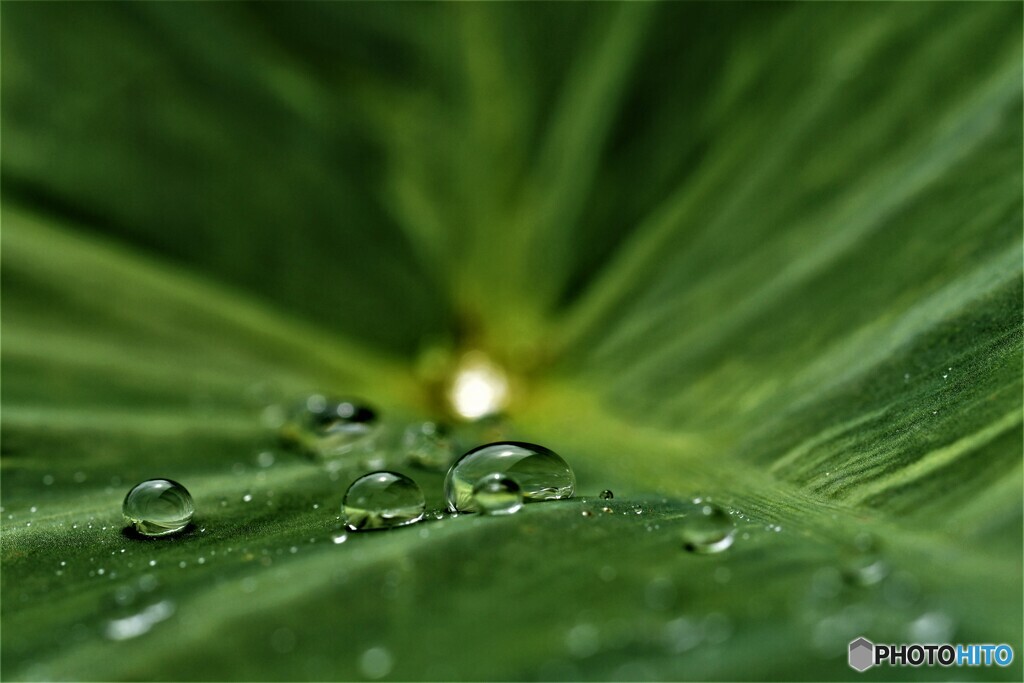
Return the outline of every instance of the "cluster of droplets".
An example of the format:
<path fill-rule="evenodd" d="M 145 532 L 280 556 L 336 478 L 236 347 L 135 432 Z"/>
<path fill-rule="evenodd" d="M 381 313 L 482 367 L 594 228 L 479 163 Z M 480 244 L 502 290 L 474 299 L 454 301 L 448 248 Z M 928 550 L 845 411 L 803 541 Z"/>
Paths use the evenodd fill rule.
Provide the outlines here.
<path fill-rule="evenodd" d="M 549 449 L 535 444 L 508 441 L 482 445 L 467 452 L 452 465 L 446 476 L 444 487 L 447 510 L 452 513 L 478 512 L 493 515 L 505 515 L 517 513 L 525 503 L 570 498 L 575 491 L 575 477 L 571 468 L 562 458 Z M 424 518 L 425 498 L 421 489 L 412 479 L 398 473 L 382 471 L 365 475 L 356 480 L 346 492 L 343 508 L 346 526 L 352 530 L 382 529 L 414 523 Z"/>
<path fill-rule="evenodd" d="M 447 427 L 434 422 L 423 422 L 408 426 L 402 435 L 402 446 L 411 464 L 435 471 L 449 466 L 444 484 L 445 504 L 449 513 L 477 512 L 490 515 L 505 515 L 517 513 L 525 503 L 570 498 L 575 492 L 575 476 L 570 466 L 555 452 L 537 444 L 509 441 L 490 443 L 473 448 L 452 464 L 454 444 Z M 377 411 L 363 402 L 351 399 L 333 399 L 314 393 L 295 407 L 279 424 L 279 437 L 284 444 L 328 462 L 354 452 L 372 452 L 380 427 Z M 423 519 L 426 511 L 425 495 L 417 483 L 402 473 L 376 469 L 356 479 L 345 493 L 341 509 L 344 526 L 351 531 L 385 529 L 417 523 Z M 195 509 L 192 498 L 184 486 L 167 478 L 143 481 L 127 493 L 122 512 L 128 527 L 141 536 L 168 536 L 184 532 L 191 523 Z M 262 468 L 272 465 L 272 454 L 261 456 L 258 462 Z M 252 500 L 247 492 L 242 501 Z"/>
<path fill-rule="evenodd" d="M 402 448 L 412 464 L 436 471 L 450 464 L 444 482 L 445 505 L 449 514 L 476 513 L 495 516 L 516 514 L 528 503 L 572 498 L 576 485 L 574 471 L 560 455 L 542 445 L 513 441 L 502 441 L 476 446 L 452 463 L 453 441 L 447 428 L 435 422 L 422 422 L 407 427 L 402 435 Z M 380 429 L 377 411 L 363 402 L 350 399 L 330 399 L 316 393 L 299 404 L 279 427 L 280 440 L 324 460 L 351 452 L 358 448 L 374 449 L 371 442 Z M 375 470 L 358 477 L 345 492 L 341 509 L 342 526 L 332 537 L 333 543 L 344 543 L 347 532 L 386 529 L 414 524 L 426 518 L 426 497 L 418 484 L 408 476 L 393 471 Z M 166 536 L 180 533 L 189 527 L 195 510 L 191 495 L 182 485 L 168 479 L 153 479 L 138 484 L 125 497 L 123 511 L 126 523 L 135 533 L 145 536 Z M 695 498 L 696 508 L 685 516 L 680 531 L 683 549 L 694 554 L 719 554 L 732 545 L 736 529 L 729 515 L 719 506 Z M 615 495 L 608 489 L 599 493 L 604 514 L 614 511 L 608 505 Z M 860 575 L 870 582 L 873 568 L 867 567 Z M 582 516 L 593 517 L 593 512 L 585 509 Z M 251 494 L 245 494 L 243 501 L 251 500 Z"/>
<path fill-rule="evenodd" d="M 360 400 L 329 398 L 321 394 L 313 394 L 294 407 L 280 427 L 279 434 L 283 444 L 327 461 L 359 449 L 372 450 L 380 425 L 378 412 L 370 405 Z"/>

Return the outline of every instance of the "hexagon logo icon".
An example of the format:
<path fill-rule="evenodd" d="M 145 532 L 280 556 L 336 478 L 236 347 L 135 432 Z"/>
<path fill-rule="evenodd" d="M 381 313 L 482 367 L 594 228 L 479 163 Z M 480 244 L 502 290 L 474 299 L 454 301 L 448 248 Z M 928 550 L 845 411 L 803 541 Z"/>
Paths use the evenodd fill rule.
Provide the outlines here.
<path fill-rule="evenodd" d="M 874 644 L 861 636 L 849 644 L 849 666 L 859 672 L 862 672 L 874 665 L 873 658 Z"/>

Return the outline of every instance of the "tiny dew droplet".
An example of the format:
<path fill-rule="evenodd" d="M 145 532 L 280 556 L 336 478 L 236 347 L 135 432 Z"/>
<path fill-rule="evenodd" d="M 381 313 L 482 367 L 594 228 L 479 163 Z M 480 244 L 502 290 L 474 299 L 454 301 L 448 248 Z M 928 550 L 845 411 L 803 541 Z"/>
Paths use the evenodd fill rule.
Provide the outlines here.
<path fill-rule="evenodd" d="M 383 529 L 415 523 L 422 519 L 425 509 L 425 498 L 420 488 L 412 479 L 394 472 L 382 471 L 365 475 L 354 482 L 346 492 L 343 503 L 343 510 L 346 526 L 352 530 Z"/>
<path fill-rule="evenodd" d="M 472 493 L 473 500 L 477 508 L 483 513 L 493 515 L 501 515 L 514 514 L 521 509 L 523 502 L 522 490 L 516 481 L 500 473 L 491 473 L 480 478 L 474 486 Z"/>
<path fill-rule="evenodd" d="M 328 398 L 320 394 L 313 394 L 294 409 L 280 430 L 280 438 L 284 443 L 319 456 L 333 456 L 348 452 L 356 443 L 373 434 L 378 428 L 378 416 L 376 410 L 359 400 Z"/>
<path fill-rule="evenodd" d="M 126 523 L 144 536 L 163 536 L 180 532 L 191 522 L 194 512 L 194 504 L 191 496 L 182 484 L 166 479 L 153 479 L 142 482 L 129 491 L 123 503 L 123 514 Z"/>
<path fill-rule="evenodd" d="M 715 504 L 703 504 L 693 513 L 684 520 L 682 529 L 683 547 L 688 551 L 701 554 L 711 554 L 723 551 L 730 547 L 734 539 L 735 528 L 727 513 Z"/>
<path fill-rule="evenodd" d="M 611 490 L 605 489 L 600 494 L 600 498 L 603 500 L 610 500 L 614 498 L 614 494 Z"/>
<path fill-rule="evenodd" d="M 468 512 L 478 510 L 473 498 L 473 488 L 481 477 L 495 473 L 511 478 L 519 485 L 525 502 L 570 498 L 575 490 L 575 476 L 569 465 L 558 455 L 545 447 L 530 443 L 509 441 L 487 444 L 476 448 L 464 454 L 450 469 L 445 479 L 445 495 L 449 510 L 453 512 Z"/>

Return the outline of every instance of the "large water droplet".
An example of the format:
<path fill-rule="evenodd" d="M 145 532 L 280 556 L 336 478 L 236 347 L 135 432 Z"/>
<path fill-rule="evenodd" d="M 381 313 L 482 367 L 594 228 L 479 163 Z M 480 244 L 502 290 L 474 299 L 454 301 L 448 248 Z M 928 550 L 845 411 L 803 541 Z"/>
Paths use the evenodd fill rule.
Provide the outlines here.
<path fill-rule="evenodd" d="M 412 463 L 424 468 L 443 471 L 450 466 L 453 456 L 453 445 L 448 431 L 444 426 L 437 423 L 428 421 L 411 425 L 406 429 L 403 438 L 403 443 L 407 456 Z"/>
<path fill-rule="evenodd" d="M 294 410 L 280 430 L 281 439 L 287 443 L 301 448 L 316 455 L 327 456 L 339 455 L 348 452 L 357 443 L 362 441 L 376 432 L 378 425 L 378 414 L 373 408 L 360 401 L 352 399 L 334 399 L 318 394 L 310 396 Z"/>
<path fill-rule="evenodd" d="M 495 473 L 504 475 L 514 480 L 520 486 L 525 502 L 568 498 L 573 495 L 575 484 L 574 473 L 567 463 L 553 451 L 538 445 L 521 442 L 498 442 L 478 447 L 464 454 L 450 469 L 445 480 L 445 494 L 449 510 L 463 512 L 478 510 L 473 498 L 473 488 L 481 477 Z"/>
<path fill-rule="evenodd" d="M 735 528 L 728 514 L 716 505 L 705 503 L 685 518 L 681 532 L 685 549 L 691 552 L 703 554 L 710 554 L 723 551 L 730 547 L 733 541 L 735 533 Z"/>
<path fill-rule="evenodd" d="M 481 478 L 474 486 L 472 494 L 474 502 L 479 510 L 485 514 L 498 515 L 513 514 L 521 509 L 523 502 L 523 496 L 521 488 L 514 479 L 499 473 L 492 473 Z"/>
<path fill-rule="evenodd" d="M 342 509 L 347 527 L 352 530 L 382 529 L 411 524 L 422 519 L 425 508 L 425 499 L 420 487 L 410 478 L 394 472 L 381 471 L 368 474 L 356 480 L 349 488 L 345 495 Z"/>
<path fill-rule="evenodd" d="M 125 522 L 139 533 L 146 536 L 162 536 L 176 533 L 184 529 L 191 522 L 194 512 L 194 504 L 191 496 L 182 484 L 166 479 L 153 479 L 142 482 L 129 491 L 123 502 L 123 513 Z"/>

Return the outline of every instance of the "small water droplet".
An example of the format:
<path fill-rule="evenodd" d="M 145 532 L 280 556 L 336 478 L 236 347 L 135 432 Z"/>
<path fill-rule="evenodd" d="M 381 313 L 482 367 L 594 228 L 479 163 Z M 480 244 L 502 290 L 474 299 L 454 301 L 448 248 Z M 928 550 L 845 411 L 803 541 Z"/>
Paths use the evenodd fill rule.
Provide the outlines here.
<path fill-rule="evenodd" d="M 378 415 L 376 410 L 360 400 L 328 398 L 320 394 L 313 394 L 294 410 L 280 430 L 280 436 L 283 442 L 319 456 L 334 456 L 346 453 L 355 445 L 375 433 L 378 427 Z"/>
<path fill-rule="evenodd" d="M 472 496 L 475 507 L 483 513 L 493 515 L 503 515 L 514 514 L 521 509 L 523 502 L 523 496 L 521 488 L 515 480 L 500 473 L 491 473 L 480 478 L 473 487 Z"/>
<path fill-rule="evenodd" d="M 420 487 L 411 479 L 398 473 L 382 471 L 368 474 L 358 479 L 350 486 L 345 495 L 342 508 L 346 525 L 351 530 L 381 529 L 405 525 L 417 522 L 422 519 L 425 508 L 425 499 Z"/>
<path fill-rule="evenodd" d="M 843 552 L 842 569 L 842 575 L 848 583 L 861 586 L 870 586 L 879 583 L 889 572 L 889 568 L 883 557 L 881 545 L 877 538 L 869 532 L 861 532 L 855 536 L 852 542 Z"/>
<path fill-rule="evenodd" d="M 381 646 L 372 647 L 363 652 L 359 660 L 359 668 L 363 675 L 371 679 L 380 679 L 389 674 L 393 667 L 393 657 L 389 650 Z"/>
<path fill-rule="evenodd" d="M 332 543 L 338 545 L 345 543 L 348 539 L 347 533 L 343 531 L 335 531 L 331 536 Z"/>
<path fill-rule="evenodd" d="M 610 489 L 606 489 L 600 492 L 600 498 L 603 500 L 610 500 L 614 498 L 614 494 Z"/>
<path fill-rule="evenodd" d="M 735 528 L 727 513 L 716 505 L 710 504 L 704 504 L 684 519 L 681 531 L 685 549 L 691 552 L 702 554 L 711 554 L 723 551 L 732 545 L 735 533 Z"/>
<path fill-rule="evenodd" d="M 186 528 L 191 521 L 194 513 L 194 506 L 191 495 L 181 484 L 167 479 L 151 479 L 143 482 L 131 489 L 124 500 L 122 509 L 125 522 L 143 536 L 164 536 L 179 532 Z"/>
<path fill-rule="evenodd" d="M 570 498 L 575 490 L 575 476 L 568 464 L 553 451 L 538 445 L 521 442 L 497 442 L 475 448 L 462 456 L 450 469 L 445 480 L 445 496 L 450 511 L 468 512 L 477 510 L 472 494 L 473 488 L 482 476 L 498 473 L 515 480 L 522 491 L 524 502 Z"/>
<path fill-rule="evenodd" d="M 169 618 L 174 612 L 175 604 L 167 599 L 148 606 L 132 616 L 109 621 L 106 626 L 105 634 L 108 639 L 115 640 L 126 640 L 142 635 L 152 629 L 154 625 Z"/>
<path fill-rule="evenodd" d="M 265 468 L 271 467 L 275 461 L 275 457 L 272 451 L 262 451 L 257 456 L 257 463 L 260 467 Z"/>
<path fill-rule="evenodd" d="M 612 508 L 607 506 L 603 506 L 600 510 L 604 513 L 612 513 L 613 509 Z"/>
<path fill-rule="evenodd" d="M 586 517 L 590 517 L 594 514 L 589 510 L 584 510 L 582 511 L 581 512 L 581 516 Z"/>
<path fill-rule="evenodd" d="M 247 503 L 252 501 L 253 500 L 253 496 L 251 493 L 247 492 L 242 497 L 242 502 L 246 502 Z"/>
<path fill-rule="evenodd" d="M 454 456 L 454 447 L 448 429 L 443 425 L 429 421 L 410 425 L 406 429 L 403 436 L 403 443 L 407 457 L 412 464 L 428 469 L 443 471 L 449 467 Z"/>
<path fill-rule="evenodd" d="M 73 481 L 76 483 L 83 483 L 86 481 L 87 477 L 85 473 L 81 471 L 73 473 Z"/>
<path fill-rule="evenodd" d="M 42 482 L 46 487 L 51 485 L 55 482 L 55 478 L 52 474 L 47 474 L 42 477 Z"/>

